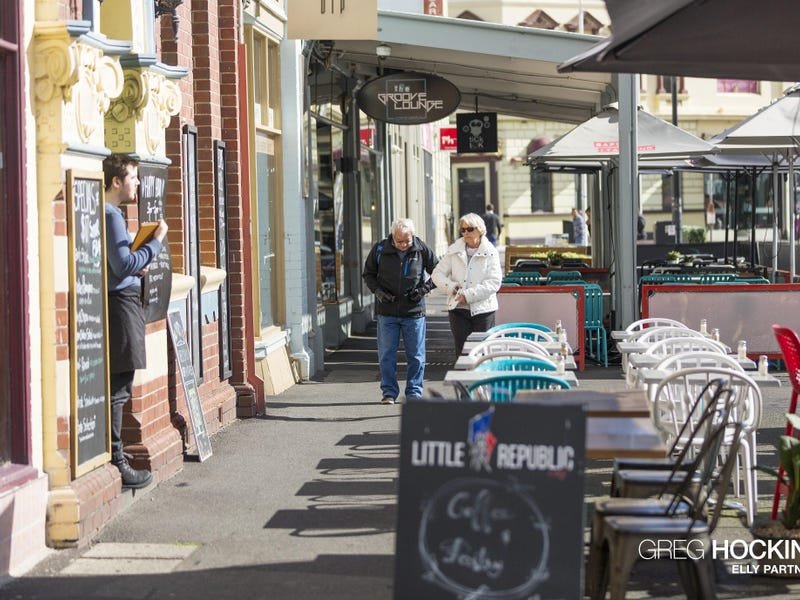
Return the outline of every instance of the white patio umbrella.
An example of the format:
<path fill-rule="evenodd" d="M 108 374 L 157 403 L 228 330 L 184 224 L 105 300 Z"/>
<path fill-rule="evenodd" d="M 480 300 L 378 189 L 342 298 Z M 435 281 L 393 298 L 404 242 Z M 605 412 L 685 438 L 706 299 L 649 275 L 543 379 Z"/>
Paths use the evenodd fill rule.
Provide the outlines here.
<path fill-rule="evenodd" d="M 619 155 L 619 114 L 616 107 L 610 106 L 592 118 L 574 128 L 559 138 L 531 153 L 527 160 L 532 163 L 561 159 L 602 161 L 609 160 Z M 686 157 L 712 153 L 714 149 L 713 145 L 641 109 L 637 111 L 638 144 L 637 153 L 642 161 L 675 157 Z"/>
<path fill-rule="evenodd" d="M 796 87 L 771 104 L 710 140 L 722 154 L 733 155 L 747 152 L 764 156 L 770 160 L 773 172 L 773 250 L 772 255 L 773 281 L 778 265 L 778 233 L 777 218 L 779 202 L 777 196 L 780 168 L 782 163 L 788 167 L 787 206 L 791 223 L 788 228 L 790 265 L 790 281 L 793 281 L 796 269 L 795 260 L 795 240 L 794 221 L 796 217 L 796 209 L 794 199 L 794 173 L 795 159 L 800 141 L 800 88 Z"/>

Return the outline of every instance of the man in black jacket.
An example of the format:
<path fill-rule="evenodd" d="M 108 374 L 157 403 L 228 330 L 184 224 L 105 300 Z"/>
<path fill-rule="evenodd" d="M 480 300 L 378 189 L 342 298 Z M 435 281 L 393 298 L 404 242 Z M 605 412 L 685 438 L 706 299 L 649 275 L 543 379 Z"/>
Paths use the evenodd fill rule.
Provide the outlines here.
<path fill-rule="evenodd" d="M 381 377 L 382 403 L 393 404 L 400 393 L 397 378 L 397 351 L 402 333 L 408 367 L 405 394 L 406 400 L 417 400 L 422 396 L 425 364 L 425 344 L 426 330 L 424 297 L 435 285 L 425 274 L 430 275 L 438 262 L 430 248 L 414 235 L 414 223 L 409 219 L 398 219 L 392 224 L 390 236 L 374 245 L 366 259 L 363 274 L 364 281 L 375 295 L 378 326 L 377 341 Z"/>
<path fill-rule="evenodd" d="M 488 204 L 486 207 L 486 212 L 482 215 L 486 228 L 486 237 L 492 244 L 496 246 L 502 229 L 502 224 L 498 215 L 494 212 L 494 208 L 492 204 Z"/>

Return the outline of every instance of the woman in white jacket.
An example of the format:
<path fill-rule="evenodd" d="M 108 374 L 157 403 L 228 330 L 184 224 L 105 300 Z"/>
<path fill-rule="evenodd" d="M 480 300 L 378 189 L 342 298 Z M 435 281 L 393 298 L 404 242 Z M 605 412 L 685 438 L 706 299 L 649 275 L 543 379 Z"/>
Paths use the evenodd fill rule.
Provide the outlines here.
<path fill-rule="evenodd" d="M 432 273 L 432 277 L 437 287 L 448 294 L 449 319 L 457 356 L 461 354 L 464 343 L 472 331 L 485 331 L 495 324 L 495 313 L 498 307 L 496 292 L 501 287 L 502 273 L 497 250 L 485 236 L 486 227 L 482 218 L 474 213 L 467 213 L 460 218 L 459 225 L 462 237 L 451 245 Z"/>

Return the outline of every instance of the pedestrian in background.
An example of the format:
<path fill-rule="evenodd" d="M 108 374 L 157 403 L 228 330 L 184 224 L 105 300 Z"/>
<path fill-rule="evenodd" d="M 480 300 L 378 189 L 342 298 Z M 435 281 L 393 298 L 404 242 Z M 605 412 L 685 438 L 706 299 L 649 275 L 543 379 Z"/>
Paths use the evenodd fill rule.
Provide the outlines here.
<path fill-rule="evenodd" d="M 496 246 L 502 229 L 502 224 L 498 215 L 494 213 L 493 205 L 491 203 L 486 205 L 486 211 L 482 216 L 485 226 L 487 240 Z"/>
<path fill-rule="evenodd" d="M 571 212 L 573 228 L 573 241 L 574 245 L 587 246 L 587 238 L 586 217 L 576 208 L 572 208 Z"/>
<path fill-rule="evenodd" d="M 459 226 L 462 237 L 454 242 L 448 249 L 431 276 L 437 287 L 446 291 L 448 298 L 449 319 L 457 357 L 461 354 L 466 338 L 474 331 L 485 331 L 495 325 L 495 313 L 498 307 L 496 294 L 502 282 L 502 271 L 497 250 L 488 238 L 484 219 L 473 212 L 460 217 Z"/>
<path fill-rule="evenodd" d="M 365 261 L 363 279 L 376 298 L 378 356 L 381 376 L 382 404 L 393 404 L 399 396 L 399 387 L 397 379 L 397 354 L 401 334 L 403 339 L 407 363 L 407 375 L 405 391 L 405 400 L 416 400 L 422 397 L 425 365 L 425 347 L 426 329 L 424 296 L 435 286 L 432 280 L 425 276 L 431 274 L 436 266 L 437 260 L 431 249 L 414 234 L 414 223 L 409 219 L 398 219 L 391 225 L 391 235 L 373 246 Z"/>
<path fill-rule="evenodd" d="M 107 260 L 108 314 L 108 329 L 112 463 L 120 472 L 123 488 L 141 488 L 151 484 L 152 476 L 149 470 L 136 470 L 131 467 L 123 451 L 121 432 L 124 405 L 130 400 L 135 370 L 146 368 L 145 320 L 142 304 L 142 279 L 151 263 L 161 251 L 168 229 L 166 222 L 161 220 L 152 238 L 135 251 L 131 251 L 131 238 L 120 206 L 136 202 L 138 184 L 138 161 L 126 155 L 113 153 L 103 161 L 105 192 L 105 229 Z"/>
<path fill-rule="evenodd" d="M 585 220 L 587 232 L 588 235 L 591 236 L 591 208 L 587 207 L 584 212 L 585 216 Z"/>

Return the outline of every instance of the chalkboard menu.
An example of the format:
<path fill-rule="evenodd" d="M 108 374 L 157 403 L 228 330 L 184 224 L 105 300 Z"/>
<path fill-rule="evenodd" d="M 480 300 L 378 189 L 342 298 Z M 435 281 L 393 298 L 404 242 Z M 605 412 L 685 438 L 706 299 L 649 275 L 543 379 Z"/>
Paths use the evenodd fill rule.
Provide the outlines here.
<path fill-rule="evenodd" d="M 105 223 L 103 197 L 103 174 L 69 170 L 67 174 L 67 203 L 70 297 L 69 301 L 71 405 L 71 455 L 73 476 L 78 477 L 110 459 L 107 344 L 108 338 L 106 321 L 107 295 L 105 264 Z"/>
<path fill-rule="evenodd" d="M 478 599 L 581 598 L 582 589 L 585 444 L 585 417 L 581 405 L 543 406 L 539 405 L 436 402 L 409 403 L 403 406 L 394 599 Z"/>
<path fill-rule="evenodd" d="M 171 295 L 172 277 L 171 259 L 168 243 L 168 237 L 164 239 L 163 249 L 150 265 L 146 276 L 143 281 L 143 301 L 145 318 L 148 323 L 163 319 L 166 315 Z M 139 170 L 140 185 L 138 191 L 138 217 L 140 222 L 158 221 L 164 218 L 164 205 L 166 194 L 167 177 L 167 165 L 140 163 Z"/>
<path fill-rule="evenodd" d="M 227 380 L 232 374 L 231 364 L 230 305 L 229 287 L 228 283 L 229 277 L 227 221 L 226 168 L 226 150 L 224 142 L 217 140 L 214 144 L 215 170 L 215 184 L 217 231 L 217 255 L 218 267 L 228 274 L 219 289 L 219 315 L 218 319 L 220 370 L 220 377 Z"/>
<path fill-rule="evenodd" d="M 212 455 L 212 449 L 204 417 L 190 352 L 187 344 L 186 331 L 179 311 L 169 311 L 167 318 L 168 327 L 181 376 L 182 382 L 194 438 L 196 443 L 199 460 L 203 461 Z"/>

